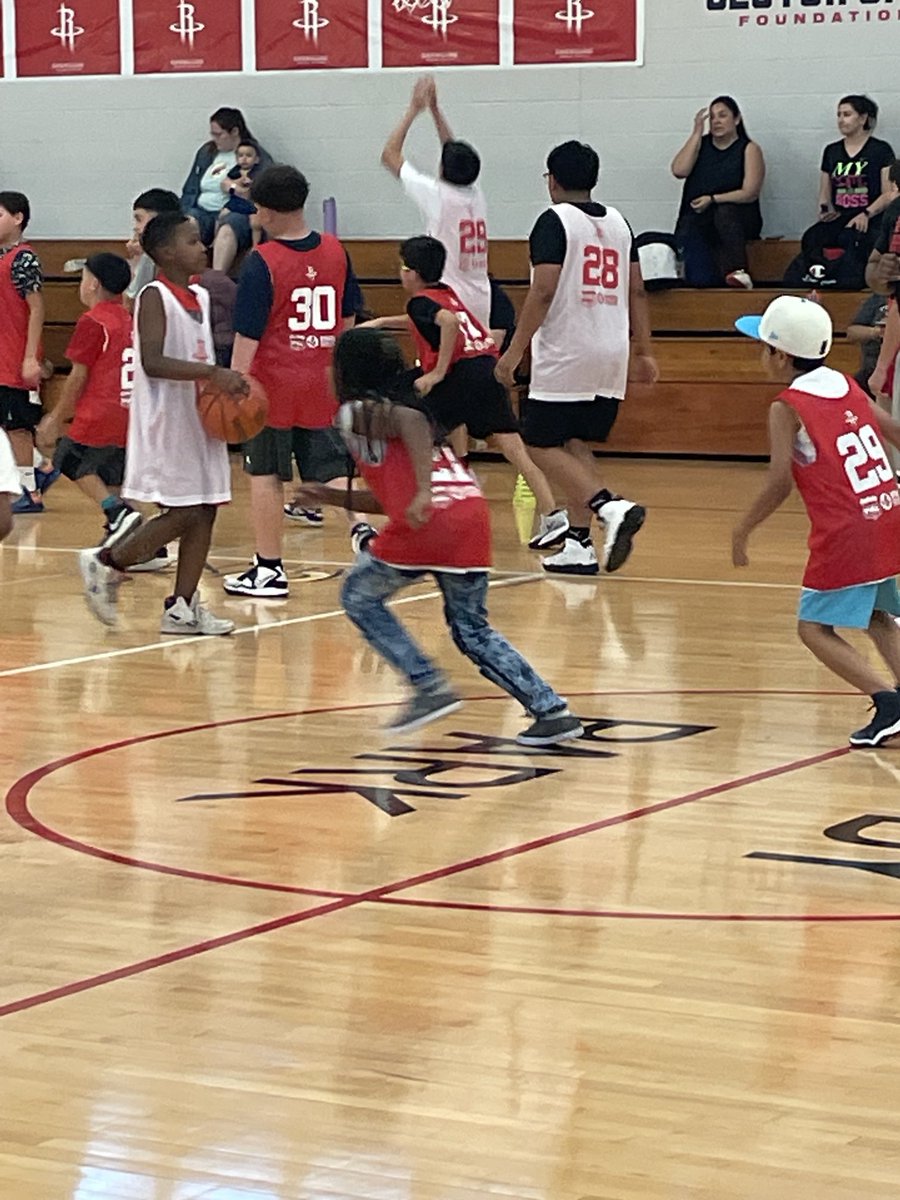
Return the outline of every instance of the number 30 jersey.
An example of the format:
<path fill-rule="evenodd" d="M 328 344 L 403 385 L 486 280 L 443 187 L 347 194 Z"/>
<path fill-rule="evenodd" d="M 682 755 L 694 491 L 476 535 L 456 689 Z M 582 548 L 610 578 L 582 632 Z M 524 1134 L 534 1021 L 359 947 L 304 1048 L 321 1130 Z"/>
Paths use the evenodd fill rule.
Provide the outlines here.
<path fill-rule="evenodd" d="M 809 558 L 803 580 L 804 586 L 816 590 L 830 590 L 880 581 L 900 574 L 900 499 L 895 474 L 873 417 L 869 398 L 854 380 L 824 366 L 800 377 L 777 398 L 792 408 L 802 424 L 795 441 L 793 475 L 810 518 Z"/>
<path fill-rule="evenodd" d="M 627 379 L 630 335 L 629 303 L 632 232 L 624 217 L 614 208 L 606 207 L 602 216 L 591 215 L 573 204 L 561 203 L 549 210 L 561 221 L 566 237 L 566 250 L 557 289 L 542 325 L 532 340 L 532 367 L 529 397 L 543 401 L 582 402 L 592 400 L 595 395 L 624 398 Z"/>
<path fill-rule="evenodd" d="M 267 425 L 274 428 L 325 428 L 332 423 L 337 408 L 328 377 L 334 346 L 343 328 L 342 303 L 348 270 L 347 256 L 337 237 L 323 233 L 316 248 L 300 251 L 277 241 L 263 243 L 255 251 L 267 266 L 272 282 L 273 302 L 250 372 L 263 385 L 269 400 Z"/>

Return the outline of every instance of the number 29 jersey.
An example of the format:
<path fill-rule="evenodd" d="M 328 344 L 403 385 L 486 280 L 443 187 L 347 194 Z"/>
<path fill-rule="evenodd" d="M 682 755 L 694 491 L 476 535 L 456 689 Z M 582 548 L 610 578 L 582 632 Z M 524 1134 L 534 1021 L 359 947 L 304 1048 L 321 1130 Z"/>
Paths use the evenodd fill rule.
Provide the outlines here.
<path fill-rule="evenodd" d="M 544 321 L 532 341 L 532 367 L 529 397 L 541 401 L 580 402 L 592 400 L 595 395 L 623 399 L 627 382 L 630 336 L 629 300 L 632 232 L 625 218 L 615 208 L 590 205 L 603 215 L 594 215 L 571 203 L 556 204 L 538 220 L 545 221 L 552 213 L 563 226 L 566 247 L 557 289 Z"/>
<path fill-rule="evenodd" d="M 803 579 L 805 588 L 828 590 L 876 582 L 900 574 L 900 499 L 895 474 L 872 416 L 870 399 L 853 380 L 824 366 L 800 377 L 777 398 L 792 408 L 801 423 L 794 445 L 793 476 L 810 518 L 809 557 Z"/>
<path fill-rule="evenodd" d="M 348 272 L 347 256 L 339 240 L 331 235 L 322 234 L 318 245 L 309 250 L 298 251 L 279 241 L 264 242 L 255 251 L 265 263 L 271 278 L 273 297 L 271 309 L 250 372 L 263 385 L 269 400 L 267 425 L 274 428 L 324 428 L 330 426 L 337 408 L 328 377 L 334 346 L 343 328 L 342 299 Z"/>

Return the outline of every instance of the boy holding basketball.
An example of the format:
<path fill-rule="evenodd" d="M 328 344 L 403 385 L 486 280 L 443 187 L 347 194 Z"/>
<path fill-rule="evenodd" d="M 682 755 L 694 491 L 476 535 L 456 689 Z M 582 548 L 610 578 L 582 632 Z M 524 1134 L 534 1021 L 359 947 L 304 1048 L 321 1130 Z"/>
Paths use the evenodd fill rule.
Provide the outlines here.
<path fill-rule="evenodd" d="M 769 409 L 770 465 L 766 485 L 733 533 L 733 565 L 748 566 L 747 543 L 751 531 L 770 516 L 787 499 L 795 482 L 810 518 L 809 555 L 800 598 L 798 632 L 802 643 L 833 673 L 871 697 L 875 711 L 870 723 L 849 736 L 851 746 L 874 747 L 900 731 L 900 629 L 893 618 L 900 616 L 900 594 L 894 577 L 900 572 L 900 493 L 881 436 L 900 448 L 900 423 L 871 401 L 854 380 L 823 365 L 832 343 L 832 325 L 827 311 L 812 300 L 783 295 L 772 302 L 762 317 L 743 317 L 735 323 L 739 331 L 764 342 L 763 363 L 770 377 L 786 385 Z M 865 630 L 890 673 L 876 669 L 835 631 L 835 627 Z"/>
<path fill-rule="evenodd" d="M 272 166 L 263 171 L 252 184 L 251 197 L 269 239 L 248 256 L 240 277 L 235 315 L 234 368 L 259 380 L 270 403 L 265 430 L 245 444 L 245 469 L 249 475 L 255 556 L 247 571 L 225 577 L 224 588 L 229 594 L 261 598 L 287 598 L 289 587 L 282 561 L 284 484 L 292 480 L 294 459 L 304 481 L 343 484 L 347 471 L 347 454 L 332 425 L 336 407 L 328 379 L 333 348 L 340 332 L 353 324 L 353 315 L 359 306 L 358 288 L 346 252 L 337 238 L 310 229 L 304 211 L 310 185 L 293 166 Z"/>
<path fill-rule="evenodd" d="M 432 574 L 443 596 L 445 618 L 458 649 L 476 665 L 481 674 L 521 703 L 532 722 L 516 739 L 522 746 L 543 747 L 582 736 L 582 723 L 568 711 L 566 702 L 488 622 L 486 604 L 491 548 L 489 509 L 475 479 L 447 447 L 435 447 L 431 423 L 421 411 L 389 399 L 401 389 L 405 366 L 398 343 L 381 331 L 359 328 L 342 335 L 334 355 L 335 386 L 341 403 L 337 418 L 342 435 L 371 492 L 354 493 L 352 503 L 369 512 L 386 512 L 389 523 L 361 552 L 343 584 L 342 603 L 349 618 L 388 663 L 407 678 L 413 690 L 411 698 L 387 729 L 392 735 L 412 731 L 457 709 L 461 702 L 436 664 L 426 657 L 385 603 L 403 587 Z M 305 498 L 344 507 L 348 501 L 345 490 L 307 485 L 301 490 Z"/>
<path fill-rule="evenodd" d="M 97 253 L 85 260 L 79 296 L 88 311 L 80 317 L 65 353 L 73 365 L 59 403 L 38 425 L 37 438 L 40 447 L 55 447 L 54 467 L 76 484 L 85 495 L 99 506 L 105 519 L 105 544 L 112 545 L 141 523 L 140 514 L 120 498 L 125 466 L 125 450 L 133 370 L 132 320 L 122 301 L 132 276 L 127 260 L 110 253 Z M 72 420 L 68 431 L 64 434 L 65 423 Z"/>
<path fill-rule="evenodd" d="M 248 391 L 245 380 L 235 372 L 216 365 L 207 292 L 189 281 L 205 264 L 206 253 L 195 223 L 180 213 L 165 213 L 153 219 L 143 232 L 142 247 L 157 266 L 157 278 L 138 295 L 135 318 L 135 362 L 123 494 L 130 499 L 162 505 L 163 511 L 112 547 L 81 551 L 80 562 L 87 603 L 99 620 L 108 625 L 115 625 L 117 592 L 124 570 L 150 557 L 170 541 L 179 541 L 178 567 L 173 594 L 165 602 L 160 627 L 161 633 L 221 635 L 233 632 L 233 622 L 214 617 L 199 603 L 198 584 L 207 558 L 217 509 L 231 498 L 229 461 L 225 442 L 208 436 L 197 412 L 197 382 L 207 380 L 224 393 L 240 397 Z"/>

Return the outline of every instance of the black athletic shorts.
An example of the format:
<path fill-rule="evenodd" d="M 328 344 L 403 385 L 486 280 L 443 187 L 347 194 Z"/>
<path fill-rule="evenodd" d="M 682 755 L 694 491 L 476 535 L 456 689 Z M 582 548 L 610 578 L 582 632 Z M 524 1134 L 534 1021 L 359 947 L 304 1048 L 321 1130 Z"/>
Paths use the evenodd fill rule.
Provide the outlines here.
<path fill-rule="evenodd" d="M 519 424 L 513 411 L 505 388 L 494 377 L 495 358 L 491 356 L 480 356 L 472 359 L 462 359 L 453 366 L 444 380 L 433 388 L 427 397 L 420 400 L 419 405 L 431 418 L 439 435 L 444 435 L 464 424 L 473 438 L 484 439 L 495 433 L 519 433 Z"/>
<path fill-rule="evenodd" d="M 586 442 L 606 442 L 617 418 L 620 400 L 608 397 L 596 396 L 592 401 L 579 402 L 542 401 L 529 398 L 522 403 L 522 432 L 526 445 L 542 448 L 562 447 L 569 440 L 577 439 Z"/>
<path fill-rule="evenodd" d="M 310 429 L 295 427 L 291 429 L 276 429 L 266 426 L 259 434 L 244 445 L 244 470 L 251 476 L 277 476 L 282 482 L 290 482 L 293 477 L 293 462 L 295 461 L 302 481 L 313 483 L 328 483 L 335 479 L 347 477 L 349 469 L 349 456 L 340 434 L 332 428 Z"/>
<path fill-rule="evenodd" d="M 93 447 L 78 443 L 67 437 L 62 437 L 59 441 L 53 457 L 53 465 L 67 478 L 74 481 L 90 475 L 98 476 L 107 487 L 119 487 L 123 484 L 125 464 L 125 451 L 123 447 L 113 446 Z"/>
<path fill-rule="evenodd" d="M 33 432 L 44 414 L 40 401 L 34 402 L 30 391 L 0 385 L 0 427 L 9 432 L 20 430 Z"/>

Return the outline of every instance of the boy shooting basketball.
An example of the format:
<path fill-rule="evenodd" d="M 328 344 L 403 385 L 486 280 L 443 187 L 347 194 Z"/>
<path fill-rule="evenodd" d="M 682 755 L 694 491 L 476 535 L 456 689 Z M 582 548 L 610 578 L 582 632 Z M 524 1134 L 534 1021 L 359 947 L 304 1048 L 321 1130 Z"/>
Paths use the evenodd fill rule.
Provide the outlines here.
<path fill-rule="evenodd" d="M 802 643 L 832 672 L 872 698 L 875 711 L 871 723 L 850 735 L 851 746 L 876 746 L 900 731 L 900 630 L 893 618 L 900 615 L 900 596 L 894 576 L 900 571 L 900 492 L 881 437 L 900 447 L 900 424 L 870 400 L 854 380 L 823 365 L 832 343 L 832 324 L 827 312 L 815 302 L 795 296 L 780 296 L 761 317 L 745 317 L 736 322 L 738 330 L 764 343 L 763 361 L 769 376 L 787 385 L 769 409 L 770 465 L 767 483 L 733 534 L 733 565 L 748 566 L 748 535 L 786 500 L 796 482 L 810 519 L 809 555 L 800 598 L 798 632 Z M 835 632 L 835 627 L 865 630 L 890 672 L 888 676 L 872 667 L 859 652 Z"/>

